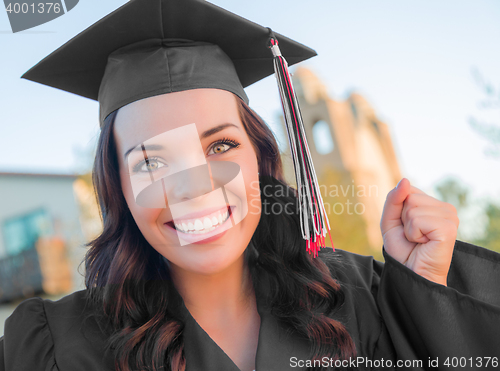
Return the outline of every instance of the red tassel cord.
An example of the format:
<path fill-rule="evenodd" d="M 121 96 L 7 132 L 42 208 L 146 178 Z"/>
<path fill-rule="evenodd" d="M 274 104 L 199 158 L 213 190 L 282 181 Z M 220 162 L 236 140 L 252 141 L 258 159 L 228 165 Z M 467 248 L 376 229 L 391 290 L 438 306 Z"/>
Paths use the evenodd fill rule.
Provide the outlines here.
<path fill-rule="evenodd" d="M 278 84 L 288 135 L 296 178 L 299 199 L 301 231 L 306 243 L 307 252 L 317 258 L 320 248 L 326 247 L 325 240 L 327 231 L 334 251 L 335 250 L 330 233 L 330 226 L 326 214 L 310 152 L 308 146 L 301 114 L 297 98 L 293 88 L 287 62 L 283 57 L 278 46 L 278 41 L 270 28 L 270 48 L 273 54 L 275 74 Z"/>

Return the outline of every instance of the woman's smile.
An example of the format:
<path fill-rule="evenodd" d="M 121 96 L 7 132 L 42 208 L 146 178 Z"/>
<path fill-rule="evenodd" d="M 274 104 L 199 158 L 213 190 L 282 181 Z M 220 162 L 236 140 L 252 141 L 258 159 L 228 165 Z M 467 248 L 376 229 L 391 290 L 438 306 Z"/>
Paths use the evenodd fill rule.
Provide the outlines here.
<path fill-rule="evenodd" d="M 208 214 L 206 213 L 203 215 L 196 218 L 184 218 L 164 223 L 164 225 L 170 233 L 176 233 L 178 237 L 188 243 L 203 244 L 216 240 L 222 237 L 229 228 L 234 224 L 231 220 L 231 218 L 236 208 L 235 206 L 225 207 L 225 208 Z M 200 240 L 201 236 L 206 237 Z"/>
<path fill-rule="evenodd" d="M 168 222 L 170 225 L 174 224 L 175 228 L 179 231 L 185 233 L 198 234 L 202 234 L 206 233 L 215 229 L 226 221 L 229 216 L 229 207 L 225 206 L 225 207 L 210 213 L 205 212 L 201 212 L 200 215 L 189 215 L 182 218 L 178 218 L 174 221 Z"/>

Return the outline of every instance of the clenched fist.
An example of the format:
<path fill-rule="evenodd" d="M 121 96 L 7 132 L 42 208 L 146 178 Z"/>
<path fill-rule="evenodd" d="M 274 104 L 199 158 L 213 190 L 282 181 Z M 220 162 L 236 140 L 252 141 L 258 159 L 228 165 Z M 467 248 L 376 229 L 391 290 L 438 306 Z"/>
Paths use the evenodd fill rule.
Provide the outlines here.
<path fill-rule="evenodd" d="M 411 185 L 408 179 L 402 178 L 397 187 L 389 192 L 385 202 L 380 225 L 383 238 L 384 247 L 387 253 L 395 259 L 418 274 L 429 280 L 447 286 L 447 278 L 457 234 L 459 222 L 456 209 L 452 204 L 435 199 L 417 188 Z"/>

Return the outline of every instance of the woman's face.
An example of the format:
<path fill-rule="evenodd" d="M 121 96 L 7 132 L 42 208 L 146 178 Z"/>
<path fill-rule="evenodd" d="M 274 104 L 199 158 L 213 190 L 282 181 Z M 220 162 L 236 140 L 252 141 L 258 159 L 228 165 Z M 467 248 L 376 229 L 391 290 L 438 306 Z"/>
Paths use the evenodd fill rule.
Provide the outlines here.
<path fill-rule="evenodd" d="M 125 198 L 132 215 L 140 230 L 152 247 L 169 260 L 172 269 L 179 269 L 204 274 L 216 274 L 243 260 L 243 254 L 258 224 L 260 217 L 260 195 L 258 191 L 258 163 L 255 151 L 240 119 L 236 99 L 232 93 L 216 89 L 195 89 L 186 91 L 159 95 L 136 101 L 119 109 L 115 121 L 114 132 L 117 148 L 121 183 Z M 140 194 L 153 179 L 162 196 L 157 200 L 149 195 L 155 192 L 147 190 Z M 233 170 L 239 166 L 240 176 L 234 179 L 234 171 L 224 171 L 228 165 Z M 222 199 L 221 184 L 232 180 L 232 187 L 228 184 Z M 198 166 L 202 163 L 213 164 Z M 194 172 L 200 168 L 203 172 Z M 230 205 L 229 211 L 225 201 Z"/>

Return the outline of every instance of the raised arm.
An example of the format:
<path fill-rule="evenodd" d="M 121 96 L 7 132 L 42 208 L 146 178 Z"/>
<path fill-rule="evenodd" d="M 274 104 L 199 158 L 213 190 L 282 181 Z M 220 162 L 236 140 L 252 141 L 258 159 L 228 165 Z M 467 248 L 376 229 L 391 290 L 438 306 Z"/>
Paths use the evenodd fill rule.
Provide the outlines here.
<path fill-rule="evenodd" d="M 454 245 L 452 260 L 447 279 L 447 286 L 433 282 L 414 272 L 389 255 L 384 248 L 385 264 L 378 289 L 377 302 L 399 359 L 406 360 L 421 360 L 425 369 L 441 370 L 464 369 L 500 369 L 500 254 L 457 240 Z"/>

